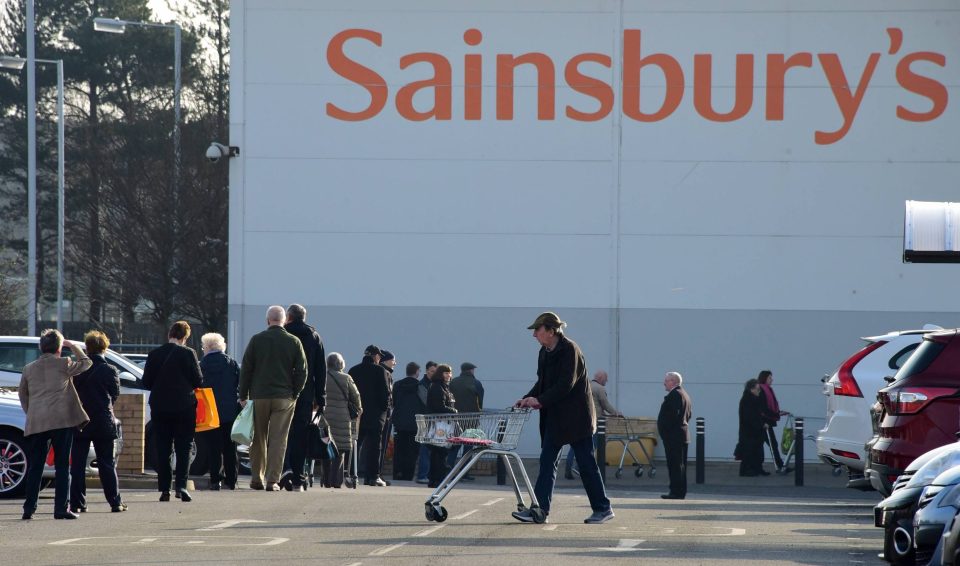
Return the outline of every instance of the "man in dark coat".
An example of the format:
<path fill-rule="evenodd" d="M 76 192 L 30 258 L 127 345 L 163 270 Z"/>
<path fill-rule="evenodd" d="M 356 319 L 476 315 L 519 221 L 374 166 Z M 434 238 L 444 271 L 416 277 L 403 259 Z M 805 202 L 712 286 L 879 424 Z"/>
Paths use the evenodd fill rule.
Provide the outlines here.
<path fill-rule="evenodd" d="M 682 375 L 676 372 L 667 372 L 664 379 L 664 387 L 667 392 L 660 409 L 657 421 L 658 431 L 663 443 L 669 474 L 669 493 L 660 496 L 664 499 L 684 499 L 687 491 L 686 469 L 689 440 L 688 423 L 692 414 L 692 403 L 687 393 L 682 387 Z"/>
<path fill-rule="evenodd" d="M 325 407 L 326 393 L 326 357 L 322 339 L 315 328 L 305 322 L 306 310 L 301 304 L 291 304 L 287 310 L 287 322 L 283 327 L 300 340 L 307 360 L 307 380 L 297 400 L 289 431 L 284 470 L 290 470 L 290 482 L 280 481 L 288 491 L 304 492 L 308 486 L 305 468 L 307 451 L 307 428 L 312 418 L 314 408 L 322 413 Z"/>
<path fill-rule="evenodd" d="M 365 485 L 386 486 L 386 482 L 379 477 L 380 454 L 382 449 L 382 435 L 391 401 L 390 379 L 386 370 L 380 364 L 381 351 L 376 345 L 371 345 L 366 348 L 361 363 L 351 368 L 348 373 L 353 378 L 360 393 L 363 410 L 358 431 L 358 444 L 359 456 L 365 476 Z"/>
<path fill-rule="evenodd" d="M 426 413 L 426 406 L 421 401 L 419 394 L 419 383 L 418 375 L 420 367 L 416 362 L 409 362 L 406 367 L 406 377 L 394 384 L 393 396 L 394 406 L 392 422 L 395 433 L 393 480 L 413 481 L 415 468 L 419 450 L 419 446 L 415 440 L 417 430 L 416 415 Z"/>
<path fill-rule="evenodd" d="M 581 479 L 594 513 L 583 522 L 590 524 L 606 522 L 614 517 L 594 455 L 593 436 L 596 429 L 595 411 L 584 358 L 579 346 L 564 335 L 562 329 L 567 325 L 553 312 L 543 312 L 528 328 L 541 346 L 538 357 L 537 383 L 515 406 L 540 410 L 541 451 L 539 473 L 534 491 L 541 509 L 548 516 L 561 452 L 564 445 L 569 444 L 574 453 L 581 472 Z M 534 510 L 527 509 L 511 514 L 520 522 L 534 522 Z"/>

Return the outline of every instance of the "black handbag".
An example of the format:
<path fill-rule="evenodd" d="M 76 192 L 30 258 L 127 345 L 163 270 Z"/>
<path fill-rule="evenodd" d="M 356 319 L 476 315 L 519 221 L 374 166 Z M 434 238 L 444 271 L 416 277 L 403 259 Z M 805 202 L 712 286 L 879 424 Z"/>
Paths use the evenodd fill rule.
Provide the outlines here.
<path fill-rule="evenodd" d="M 324 414 L 318 412 L 314 418 L 308 425 L 307 430 L 307 455 L 309 459 L 324 460 L 332 460 L 337 458 L 339 453 L 334 440 L 331 434 L 329 425 L 323 415 Z"/>

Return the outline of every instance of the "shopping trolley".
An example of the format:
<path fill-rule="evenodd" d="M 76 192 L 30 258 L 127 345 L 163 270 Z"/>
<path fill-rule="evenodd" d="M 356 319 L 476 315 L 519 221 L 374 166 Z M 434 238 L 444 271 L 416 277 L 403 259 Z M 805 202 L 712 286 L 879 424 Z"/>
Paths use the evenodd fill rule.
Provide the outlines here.
<path fill-rule="evenodd" d="M 781 447 L 783 463 L 783 467 L 777 472 L 785 474 L 794 469 L 789 466 L 794 459 L 796 452 L 796 445 L 798 440 L 803 441 L 816 441 L 816 435 L 812 432 L 817 429 L 814 427 L 809 428 L 811 434 L 805 434 L 803 439 L 797 439 L 794 432 L 795 428 L 795 419 L 794 414 L 788 414 L 781 432 Z M 802 417 L 805 423 L 812 421 L 824 419 L 817 417 Z M 832 472 L 835 476 L 840 474 L 836 470 L 842 470 L 842 468 L 837 468 Z"/>
<path fill-rule="evenodd" d="M 543 523 L 546 517 L 537 500 L 530 480 L 516 449 L 524 425 L 532 415 L 529 408 L 512 408 L 494 412 L 416 415 L 417 429 L 416 440 L 423 444 L 440 447 L 464 446 L 468 448 L 425 502 L 425 516 L 428 521 L 444 522 L 447 518 L 447 510 L 441 505 L 442 501 L 478 460 L 486 454 L 496 455 L 502 460 L 512 483 L 517 500 L 518 512 L 527 509 L 511 460 L 516 463 L 530 498 L 529 510 L 535 523 Z"/>
<path fill-rule="evenodd" d="M 618 469 L 615 473 L 615 478 L 620 479 L 622 475 L 626 456 L 629 453 L 637 467 L 634 473 L 637 478 L 641 477 L 644 473 L 644 466 L 631 448 L 631 443 L 636 442 L 639 446 L 650 467 L 648 478 L 654 478 L 656 474 L 656 468 L 653 459 L 647 450 L 642 439 L 652 439 L 656 442 L 657 429 L 656 420 L 651 418 L 633 417 L 606 417 L 606 440 L 620 442 L 623 446 Z"/>

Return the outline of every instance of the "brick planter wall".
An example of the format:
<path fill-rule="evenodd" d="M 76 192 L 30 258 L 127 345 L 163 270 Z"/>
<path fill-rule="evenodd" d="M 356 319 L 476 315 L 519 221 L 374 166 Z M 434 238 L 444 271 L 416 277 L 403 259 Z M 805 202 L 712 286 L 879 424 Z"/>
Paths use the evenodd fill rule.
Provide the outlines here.
<path fill-rule="evenodd" d="M 117 461 L 117 471 L 120 475 L 143 474 L 144 470 L 145 430 L 145 394 L 121 394 L 114 406 L 115 415 L 121 421 L 124 440 L 122 451 Z"/>

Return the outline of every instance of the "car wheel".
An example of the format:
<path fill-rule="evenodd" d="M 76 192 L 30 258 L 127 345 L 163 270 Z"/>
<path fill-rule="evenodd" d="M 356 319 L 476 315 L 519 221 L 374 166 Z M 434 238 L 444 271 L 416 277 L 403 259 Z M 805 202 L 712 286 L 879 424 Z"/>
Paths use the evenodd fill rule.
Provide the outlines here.
<path fill-rule="evenodd" d="M 23 496 L 25 489 L 25 485 L 27 466 L 27 458 L 23 436 L 17 431 L 6 429 L 0 431 L 0 498 L 15 498 Z"/>

